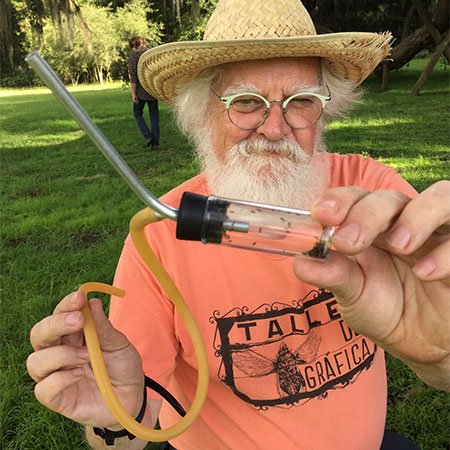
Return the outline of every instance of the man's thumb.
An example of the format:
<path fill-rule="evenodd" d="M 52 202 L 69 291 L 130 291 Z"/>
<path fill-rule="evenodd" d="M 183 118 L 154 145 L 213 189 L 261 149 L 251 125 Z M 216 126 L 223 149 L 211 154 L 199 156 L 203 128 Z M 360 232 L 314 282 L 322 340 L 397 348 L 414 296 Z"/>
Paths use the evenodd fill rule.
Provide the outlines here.
<path fill-rule="evenodd" d="M 122 349 L 130 343 L 121 332 L 114 328 L 110 321 L 106 316 L 104 312 L 101 300 L 97 298 L 94 298 L 89 301 L 89 305 L 97 333 L 101 349 L 105 351 L 114 351 Z"/>

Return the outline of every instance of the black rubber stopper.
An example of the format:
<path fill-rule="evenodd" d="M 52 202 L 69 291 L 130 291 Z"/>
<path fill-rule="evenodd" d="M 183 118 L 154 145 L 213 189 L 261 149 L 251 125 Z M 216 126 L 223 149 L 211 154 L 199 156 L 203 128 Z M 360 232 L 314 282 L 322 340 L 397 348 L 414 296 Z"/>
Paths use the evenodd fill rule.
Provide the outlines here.
<path fill-rule="evenodd" d="M 205 210 L 208 198 L 201 195 L 188 192 L 184 192 L 181 201 L 178 213 L 176 233 L 176 237 L 181 240 L 201 241 L 202 235 L 202 229 Z"/>

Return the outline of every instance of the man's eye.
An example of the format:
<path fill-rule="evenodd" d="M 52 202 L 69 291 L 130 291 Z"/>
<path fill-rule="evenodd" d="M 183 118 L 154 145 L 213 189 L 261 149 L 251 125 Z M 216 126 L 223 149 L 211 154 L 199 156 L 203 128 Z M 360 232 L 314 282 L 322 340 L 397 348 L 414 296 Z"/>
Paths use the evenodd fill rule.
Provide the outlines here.
<path fill-rule="evenodd" d="M 257 100 L 253 99 L 239 99 L 235 101 L 235 103 L 239 103 L 244 105 L 248 105 L 255 102 Z"/>
<path fill-rule="evenodd" d="M 311 101 L 313 101 L 311 97 L 297 97 L 293 99 L 290 101 L 294 103 L 292 104 L 308 104 L 313 102 Z"/>
<path fill-rule="evenodd" d="M 315 97 L 309 96 L 301 96 L 291 99 L 287 106 L 287 109 L 290 110 L 294 111 L 298 110 L 304 111 L 302 110 L 308 109 L 308 110 L 316 104 L 315 99 L 316 101 Z"/>
<path fill-rule="evenodd" d="M 254 97 L 238 97 L 232 102 L 236 104 L 247 105 L 259 105 L 263 103 L 260 98 Z"/>
<path fill-rule="evenodd" d="M 264 106 L 264 102 L 260 99 L 256 97 L 250 97 L 239 97 L 234 100 L 230 105 L 230 109 L 234 110 L 238 112 L 242 112 L 247 113 L 255 111 Z"/>

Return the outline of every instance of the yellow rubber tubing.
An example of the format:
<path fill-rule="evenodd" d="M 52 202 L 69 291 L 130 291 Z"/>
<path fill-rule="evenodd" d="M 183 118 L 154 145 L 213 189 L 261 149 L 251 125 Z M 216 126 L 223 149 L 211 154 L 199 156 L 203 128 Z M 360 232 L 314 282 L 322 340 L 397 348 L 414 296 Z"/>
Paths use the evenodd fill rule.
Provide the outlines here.
<path fill-rule="evenodd" d="M 161 442 L 170 440 L 181 434 L 191 426 L 200 413 L 207 395 L 208 388 L 209 374 L 207 355 L 205 345 L 198 326 L 186 302 L 170 277 L 156 256 L 148 243 L 144 233 L 145 226 L 159 220 L 150 208 L 145 208 L 136 214 L 130 221 L 130 231 L 132 239 L 139 253 L 167 294 L 180 314 L 187 328 L 193 343 L 197 359 L 198 369 L 197 389 L 189 411 L 178 423 L 164 430 L 155 430 L 138 423 L 125 409 L 120 402 L 113 388 L 107 372 L 101 352 L 93 319 L 89 306 L 85 305 L 82 310 L 85 317 L 84 333 L 92 367 L 99 388 L 103 398 L 109 409 L 120 424 L 131 433 L 142 440 L 154 442 Z M 123 290 L 101 283 L 86 283 L 79 288 L 86 296 L 90 292 L 100 292 L 121 297 L 126 294 Z"/>

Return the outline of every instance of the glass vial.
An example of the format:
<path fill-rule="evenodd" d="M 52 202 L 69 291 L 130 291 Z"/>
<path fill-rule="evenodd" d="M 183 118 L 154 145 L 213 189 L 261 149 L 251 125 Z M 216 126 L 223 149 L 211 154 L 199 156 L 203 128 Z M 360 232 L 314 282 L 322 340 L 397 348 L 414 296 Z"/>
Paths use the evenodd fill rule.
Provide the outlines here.
<path fill-rule="evenodd" d="M 181 239 L 200 240 L 205 243 L 214 243 L 232 247 L 292 256 L 300 253 L 317 258 L 326 259 L 330 251 L 333 232 L 333 227 L 324 227 L 313 219 L 308 211 L 251 202 L 228 199 L 211 196 L 207 198 L 196 194 L 185 193 L 180 207 L 177 228 L 177 237 Z M 181 229 L 185 221 L 191 222 L 185 228 L 184 233 Z"/>

